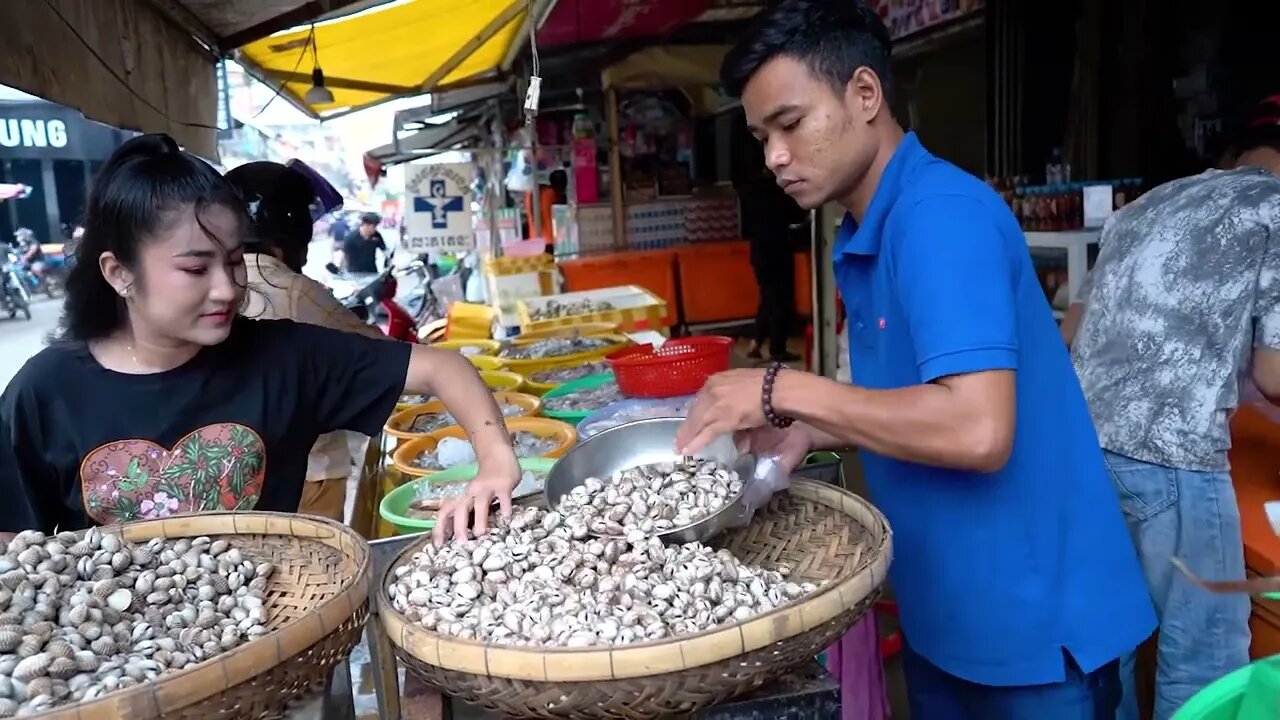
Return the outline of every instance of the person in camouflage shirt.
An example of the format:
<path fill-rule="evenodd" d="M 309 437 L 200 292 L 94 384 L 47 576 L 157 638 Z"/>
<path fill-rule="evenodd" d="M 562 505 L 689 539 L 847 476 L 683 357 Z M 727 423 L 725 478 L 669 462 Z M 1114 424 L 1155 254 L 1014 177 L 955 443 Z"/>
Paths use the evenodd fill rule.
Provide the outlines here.
<path fill-rule="evenodd" d="M 1186 581 L 1170 561 L 1177 557 L 1202 578 L 1229 580 L 1245 578 L 1240 520 L 1227 460 L 1230 416 L 1238 405 L 1240 381 L 1251 379 L 1270 401 L 1280 395 L 1280 125 L 1250 128 L 1235 146 L 1239 153 L 1234 170 L 1213 170 L 1159 186 L 1112 217 L 1103 229 L 1099 257 L 1081 294 L 1083 310 L 1072 344 L 1073 359 L 1160 617 L 1155 719 L 1165 720 L 1205 685 L 1248 662 L 1250 601 L 1246 595 L 1208 593 Z M 1132 693 L 1128 691 L 1119 717 L 1137 717 Z"/>

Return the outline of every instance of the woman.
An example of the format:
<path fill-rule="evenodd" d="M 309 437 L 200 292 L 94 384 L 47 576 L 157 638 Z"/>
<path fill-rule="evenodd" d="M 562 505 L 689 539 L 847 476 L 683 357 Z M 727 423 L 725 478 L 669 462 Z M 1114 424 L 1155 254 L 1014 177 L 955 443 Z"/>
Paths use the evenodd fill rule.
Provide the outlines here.
<path fill-rule="evenodd" d="M 247 295 L 242 315 L 255 319 L 286 319 L 359 334 L 378 339 L 389 339 L 376 328 L 361 321 L 341 304 L 322 284 L 302 274 L 313 235 L 314 220 L 341 206 L 341 198 L 335 189 L 301 162 L 292 160 L 289 166 L 272 162 L 247 163 L 228 172 L 225 176 L 239 192 L 249 210 L 252 225 L 250 238 L 246 244 Z M 343 521 L 348 480 L 352 459 L 345 431 L 321 434 L 309 456 L 299 512 Z"/>
<path fill-rule="evenodd" d="M 487 510 L 495 491 L 518 483 L 519 470 L 501 414 L 473 367 L 458 353 L 384 341 L 285 320 L 251 320 L 238 316 L 246 288 L 245 244 L 250 222 L 236 189 L 205 162 L 181 151 L 168 135 L 142 135 L 123 144 L 103 166 L 90 193 L 78 264 L 68 278 L 62 338 L 27 362 L 0 398 L 0 532 L 73 530 L 93 525 L 211 510 L 297 511 L 302 493 L 308 454 L 320 434 L 345 428 L 371 435 L 379 430 L 404 392 L 436 395 L 452 410 L 476 447 L 481 471 L 472 493 L 474 505 Z M 486 529 L 482 511 L 476 531 Z"/>

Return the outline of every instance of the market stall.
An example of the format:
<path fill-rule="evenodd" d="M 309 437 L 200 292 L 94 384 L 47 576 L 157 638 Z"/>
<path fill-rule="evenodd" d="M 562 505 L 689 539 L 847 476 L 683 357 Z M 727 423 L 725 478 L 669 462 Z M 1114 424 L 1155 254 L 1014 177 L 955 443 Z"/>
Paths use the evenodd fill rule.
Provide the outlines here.
<path fill-rule="evenodd" d="M 694 136 L 697 123 L 715 123 L 718 132 L 724 128 L 712 118 L 727 105 L 714 89 L 726 45 L 658 45 L 631 54 L 601 71 L 609 141 L 596 154 L 608 157 L 608 167 L 599 167 L 598 176 L 608 179 L 608 202 L 576 204 L 563 212 L 564 229 L 557 228 L 577 255 L 561 254 L 559 264 L 569 290 L 585 290 L 612 286 L 624 277 L 655 292 L 667 302 L 670 324 L 685 327 L 709 326 L 754 318 L 758 300 L 746 242 L 742 241 L 738 200 L 722 169 L 698 168 Z"/>

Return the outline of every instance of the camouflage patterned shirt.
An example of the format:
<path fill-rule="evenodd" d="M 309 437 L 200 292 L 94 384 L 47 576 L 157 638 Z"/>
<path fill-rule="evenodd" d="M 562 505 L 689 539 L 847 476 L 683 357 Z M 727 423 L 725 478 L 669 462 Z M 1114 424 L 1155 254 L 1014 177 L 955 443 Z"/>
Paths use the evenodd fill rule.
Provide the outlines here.
<path fill-rule="evenodd" d="M 1086 308 L 1073 345 L 1073 358 L 1103 448 L 1135 459 L 1176 468 L 1205 471 L 1228 471 L 1229 419 L 1238 403 L 1238 380 L 1255 346 L 1280 350 L 1280 178 L 1257 167 L 1227 171 L 1214 170 L 1159 186 L 1111 218 L 1103 229 L 1098 259 L 1081 294 Z"/>

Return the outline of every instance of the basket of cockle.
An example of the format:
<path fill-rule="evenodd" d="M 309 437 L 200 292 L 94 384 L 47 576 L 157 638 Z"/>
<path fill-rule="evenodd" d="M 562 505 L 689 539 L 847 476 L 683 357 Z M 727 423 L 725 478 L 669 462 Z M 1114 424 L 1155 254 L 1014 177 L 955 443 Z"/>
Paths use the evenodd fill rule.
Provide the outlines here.
<path fill-rule="evenodd" d="M 605 360 L 590 360 L 574 365 L 560 365 L 537 371 L 532 373 L 527 377 L 522 390 L 531 394 L 542 396 L 562 385 L 591 376 L 611 373 L 612 369 Z"/>
<path fill-rule="evenodd" d="M 865 501 L 835 486 L 796 480 L 741 525 L 732 524 L 704 541 L 682 539 L 739 512 L 740 498 L 749 493 L 740 460 L 728 439 L 689 461 L 670 457 L 671 437 L 664 446 L 632 442 L 624 425 L 583 443 L 558 462 L 547 479 L 546 496 L 553 509 L 518 508 L 510 521 L 478 539 L 455 540 L 437 549 L 425 540 L 403 550 L 379 580 L 379 617 L 403 666 L 447 694 L 514 717 L 563 718 L 655 718 L 689 714 L 752 690 L 813 657 L 844 634 L 874 603 L 891 560 L 891 533 L 882 515 Z M 629 448 L 612 453 L 600 477 L 573 477 L 594 446 L 612 444 Z"/>
<path fill-rule="evenodd" d="M 29 716 L 62 720 L 181 718 L 254 718 L 282 716 L 293 702 L 322 687 L 330 670 L 351 652 L 368 617 L 369 549 L 351 529 L 329 520 L 288 514 L 214 512 L 170 517 L 46 536 L 36 531 L 21 532 L 0 551 L 0 717 Z"/>
<path fill-rule="evenodd" d="M 603 334 L 599 335 L 560 337 L 525 340 L 517 337 L 499 351 L 497 356 L 509 370 L 528 376 L 550 369 L 580 365 L 595 360 L 601 360 L 610 353 L 633 344 L 627 336 L 619 334 Z"/>

